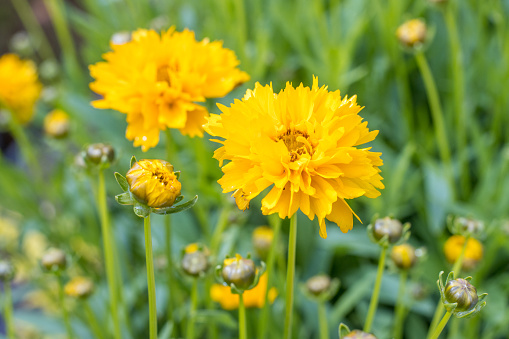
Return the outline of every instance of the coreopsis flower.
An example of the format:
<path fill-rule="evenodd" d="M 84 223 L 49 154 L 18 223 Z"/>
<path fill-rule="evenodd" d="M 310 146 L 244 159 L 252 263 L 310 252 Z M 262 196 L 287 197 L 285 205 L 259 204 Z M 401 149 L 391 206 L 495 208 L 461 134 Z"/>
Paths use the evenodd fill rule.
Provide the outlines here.
<path fill-rule="evenodd" d="M 352 228 L 354 213 L 345 200 L 364 196 L 374 198 L 380 195 L 378 189 L 384 188 L 379 167 L 383 164 L 380 153 L 371 152 L 369 148 L 357 147 L 374 139 L 379 131 L 369 131 L 366 124 L 358 114 L 362 108 L 356 103 L 356 97 L 341 97 L 339 91 L 329 92 L 326 86 L 319 87 L 315 76 L 312 88 L 301 86 L 294 88 L 289 82 L 279 94 L 274 93 L 271 85 L 263 86 L 257 83 L 254 90 L 248 90 L 242 101 L 237 101 L 229 107 L 219 105 L 222 115 L 211 114 L 205 127 L 206 132 L 225 140 L 213 140 L 223 145 L 213 155 L 219 161 L 224 174 L 219 181 L 225 193 L 232 192 L 240 209 L 247 208 L 250 200 L 269 187 L 270 191 L 262 200 L 262 213 L 267 214 L 278 213 L 280 218 L 290 217 L 299 209 L 312 220 L 317 216 L 320 227 L 320 236 L 327 237 L 325 219 L 335 222 L 344 233 Z M 225 159 L 230 161 L 223 166 Z"/>
<path fill-rule="evenodd" d="M 239 304 L 239 295 L 231 292 L 231 288 L 220 284 L 213 284 L 210 290 L 210 295 L 211 299 L 219 303 L 224 310 L 233 310 L 238 308 Z M 268 279 L 267 273 L 265 273 L 260 276 L 258 284 L 253 289 L 244 291 L 243 296 L 245 306 L 249 308 L 253 308 L 255 307 L 260 308 L 264 306 L 265 302 L 265 294 L 267 289 Z M 269 291 L 268 298 L 271 304 L 274 301 L 278 294 L 276 288 L 272 287 Z"/>
<path fill-rule="evenodd" d="M 202 127 L 209 112 L 197 102 L 204 102 L 206 98 L 223 97 L 238 85 L 248 80 L 249 76 L 237 68 L 239 62 L 233 51 L 222 47 L 222 41 L 211 42 L 207 39 L 196 41 L 194 32 L 187 30 L 177 33 L 173 27 L 159 35 L 156 31 L 140 29 L 132 33 L 131 40 L 120 44 L 110 43 L 112 51 L 102 55 L 106 61 L 90 66 L 90 72 L 95 81 L 90 84 L 90 88 L 104 97 L 92 103 L 95 108 L 110 108 L 126 114 L 128 125 L 125 136 L 130 140 L 134 140 L 134 146 L 142 146 L 143 152 L 158 144 L 160 131 L 169 128 L 179 129 L 183 134 L 191 136 L 204 136 Z"/>
<path fill-rule="evenodd" d="M 129 185 L 129 190 L 138 201 L 145 204 L 150 207 L 157 208 L 169 207 L 173 205 L 176 199 L 180 195 L 181 189 L 181 184 L 177 179 L 172 165 L 166 161 L 154 159 L 155 160 L 141 160 L 136 162 L 126 174 L 126 178 Z"/>
<path fill-rule="evenodd" d="M 424 43 L 427 33 L 427 29 L 426 25 L 424 21 L 420 19 L 413 19 L 407 21 L 397 28 L 396 35 L 401 44 L 407 47 L 412 47 L 417 46 Z"/>
<path fill-rule="evenodd" d="M 43 125 L 45 133 L 49 136 L 56 139 L 65 138 L 68 134 L 70 128 L 70 124 L 69 115 L 61 109 L 56 109 L 47 114 L 44 119 L 44 123 Z"/>
<path fill-rule="evenodd" d="M 32 119 L 34 111 L 34 106 L 41 93 L 42 86 L 38 79 L 37 70 L 35 65 L 32 61 L 26 60 L 21 60 L 16 54 L 6 54 L 0 57 L 0 107 L 4 106 L 12 113 L 12 117 L 20 124 L 24 124 L 28 122 Z"/>
<path fill-rule="evenodd" d="M 474 268 L 477 264 L 483 257 L 483 245 L 477 239 L 473 238 L 469 238 L 466 247 L 462 265 L 462 269 L 470 270 Z M 466 237 L 461 235 L 453 235 L 444 243 L 444 251 L 446 258 L 450 263 L 454 263 L 459 258 L 466 239 Z"/>
<path fill-rule="evenodd" d="M 417 257 L 415 253 L 415 248 L 409 244 L 404 244 L 395 246 L 392 248 L 390 256 L 394 263 L 398 268 L 403 270 L 407 270 L 411 268 L 415 265 L 417 261 Z"/>
<path fill-rule="evenodd" d="M 84 299 L 86 298 L 93 292 L 94 286 L 93 282 L 90 279 L 80 276 L 75 277 L 65 285 L 64 290 L 65 294 L 72 297 Z"/>

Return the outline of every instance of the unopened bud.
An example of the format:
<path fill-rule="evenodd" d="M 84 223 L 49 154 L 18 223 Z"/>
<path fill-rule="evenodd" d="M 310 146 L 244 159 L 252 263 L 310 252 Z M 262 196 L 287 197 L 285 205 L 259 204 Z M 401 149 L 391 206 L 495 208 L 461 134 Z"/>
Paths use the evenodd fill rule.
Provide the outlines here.
<path fill-rule="evenodd" d="M 44 130 L 47 135 L 56 139 L 60 139 L 65 138 L 68 134 L 70 127 L 70 123 L 68 114 L 63 111 L 59 109 L 55 109 L 46 116 L 44 120 Z"/>
<path fill-rule="evenodd" d="M 373 235 L 377 240 L 381 240 L 384 236 L 388 236 L 388 241 L 392 244 L 397 242 L 401 238 L 403 231 L 403 227 L 400 221 L 396 219 L 393 219 L 389 217 L 384 218 L 376 220 L 373 227 Z"/>
<path fill-rule="evenodd" d="M 465 279 L 460 278 L 458 279 L 449 281 L 446 285 L 444 294 L 446 299 L 449 303 L 457 303 L 456 311 L 460 312 L 469 310 L 475 307 L 478 301 L 478 297 L 476 288 Z"/>
<path fill-rule="evenodd" d="M 273 241 L 274 235 L 274 231 L 270 227 L 264 226 L 260 226 L 255 229 L 252 236 L 253 245 L 255 250 L 259 257 L 266 258 L 270 250 Z"/>
<path fill-rule="evenodd" d="M 415 265 L 416 261 L 416 257 L 415 248 L 408 244 L 401 244 L 403 245 L 394 246 L 391 251 L 391 258 L 397 267 L 401 269 L 406 270 L 411 268 Z"/>
<path fill-rule="evenodd" d="M 316 275 L 307 280 L 306 285 L 307 290 L 314 296 L 318 296 L 328 291 L 331 285 L 331 280 L 329 276 L 325 275 Z"/>
<path fill-rule="evenodd" d="M 13 265 L 9 262 L 1 259 L 0 264 L 0 281 L 5 282 L 9 282 L 13 280 L 15 273 L 15 271 Z"/>
<path fill-rule="evenodd" d="M 250 259 L 246 259 L 237 254 L 234 258 L 228 258 L 224 260 L 223 264 L 222 273 L 222 277 L 225 282 L 229 285 L 234 284 L 238 289 L 242 290 L 246 289 L 252 285 L 256 277 L 256 269 L 254 261 Z"/>
<path fill-rule="evenodd" d="M 48 271 L 54 271 L 52 272 L 63 270 L 66 268 L 67 262 L 65 253 L 61 249 L 51 248 L 45 252 L 42 257 L 41 261 L 41 265 Z"/>
<path fill-rule="evenodd" d="M 427 31 L 426 25 L 424 21 L 420 19 L 414 19 L 406 22 L 399 26 L 396 32 L 397 37 L 402 44 L 407 47 L 413 47 L 421 44 L 425 42 Z"/>
<path fill-rule="evenodd" d="M 372 334 L 368 333 L 358 330 L 353 330 L 348 334 L 341 339 L 378 339 Z"/>
<path fill-rule="evenodd" d="M 186 274 L 194 277 L 199 276 L 203 274 L 208 270 L 209 266 L 209 261 L 208 259 L 209 253 L 208 249 L 199 245 L 199 244 L 194 243 L 189 245 L 185 248 L 181 263 L 182 268 Z"/>
<path fill-rule="evenodd" d="M 84 299 L 91 295 L 93 291 L 94 286 L 93 282 L 89 279 L 84 277 L 79 276 L 74 278 L 65 285 L 64 290 L 65 294 L 72 297 Z"/>

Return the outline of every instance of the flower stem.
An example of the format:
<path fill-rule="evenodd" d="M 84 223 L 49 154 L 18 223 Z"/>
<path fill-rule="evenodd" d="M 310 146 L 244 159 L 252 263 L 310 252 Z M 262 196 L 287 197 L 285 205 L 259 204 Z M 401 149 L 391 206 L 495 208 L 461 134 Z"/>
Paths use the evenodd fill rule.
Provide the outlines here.
<path fill-rule="evenodd" d="M 198 299 L 198 279 L 194 277 L 191 292 L 191 301 L 189 313 L 189 316 L 187 324 L 187 329 L 186 333 L 188 339 L 194 339 L 195 335 L 195 326 L 194 322 L 196 314 Z"/>
<path fill-rule="evenodd" d="M 320 301 L 318 304 L 318 311 L 320 338 L 321 339 L 329 339 L 328 323 L 327 318 L 326 306 L 324 301 Z"/>
<path fill-rule="evenodd" d="M 7 338 L 11 339 L 15 339 L 14 327 L 13 314 L 13 306 L 12 299 L 11 284 L 9 281 L 5 281 L 4 283 L 4 287 L 5 299 L 4 304 L 5 310 L 4 308 L 5 319 L 7 334 Z"/>
<path fill-rule="evenodd" d="M 243 293 L 239 294 L 239 339 L 247 339 L 246 315 L 246 312 L 243 297 Z"/>
<path fill-rule="evenodd" d="M 89 302 L 86 299 L 83 303 L 84 310 L 88 319 L 87 319 L 93 333 L 96 338 L 100 339 L 104 339 L 104 335 L 103 331 L 99 325 L 97 318 L 94 313 L 90 306 Z"/>
<path fill-rule="evenodd" d="M 284 334 L 284 339 L 290 339 L 292 330 L 293 308 L 293 300 L 295 269 L 296 246 L 297 232 L 297 213 L 294 213 L 290 220 L 290 230 L 289 235 L 288 256 L 287 273 L 286 284 L 286 296 L 285 300 L 286 308 Z"/>
<path fill-rule="evenodd" d="M 67 334 L 68 339 L 74 339 L 74 338 L 68 314 L 65 306 L 64 297 L 64 288 L 63 277 L 59 273 L 57 277 L 58 278 L 59 288 L 58 290 L 60 309 L 61 307 L 63 319 Z"/>
<path fill-rule="evenodd" d="M 470 235 L 467 235 L 461 251 L 459 256 L 455 262 L 453 266 L 452 271 L 454 275 L 454 278 L 457 278 L 460 274 L 463 261 L 466 250 L 467 244 L 470 238 Z M 441 300 L 439 300 L 431 323 L 428 332 L 427 339 L 431 338 L 430 336 L 433 332 L 439 320 L 443 316 L 445 309 Z"/>
<path fill-rule="evenodd" d="M 166 243 L 167 270 L 168 290 L 168 321 L 173 321 L 173 295 L 175 292 L 173 277 L 173 271 L 172 248 L 172 243 L 171 216 L 166 214 L 165 219 Z"/>
<path fill-rule="evenodd" d="M 407 270 L 402 270 L 400 274 L 400 282 L 398 295 L 396 304 L 395 309 L 395 318 L 394 335 L 394 339 L 401 339 L 403 332 L 403 326 L 405 315 L 405 307 L 404 303 L 405 297 L 405 292 L 407 280 L 408 272 Z"/>
<path fill-rule="evenodd" d="M 452 314 L 452 313 L 447 312 L 442 319 L 433 333 L 430 338 L 431 339 L 437 339 L 446 325 L 448 321 Z"/>
<path fill-rule="evenodd" d="M 149 310 L 149 321 L 150 339 L 157 339 L 157 313 L 156 304 L 155 283 L 154 268 L 153 259 L 152 242 L 151 233 L 150 214 L 144 218 L 144 223 L 146 255 L 147 279 L 148 288 Z"/>
<path fill-rule="evenodd" d="M 419 69 L 422 75 L 427 94 L 436 135 L 440 156 L 446 167 L 446 175 L 449 181 L 451 191 L 454 197 L 455 188 L 450 149 L 446 131 L 443 113 L 440 102 L 438 91 L 431 71 L 428 63 L 422 51 L 420 51 L 415 54 L 416 61 Z"/>
<path fill-rule="evenodd" d="M 269 292 L 272 285 L 273 273 L 273 268 L 275 261 L 275 256 L 278 245 L 278 240 L 282 222 L 278 216 L 275 221 L 274 230 L 274 234 L 270 250 L 268 255 L 267 262 L 266 272 L 267 276 L 267 286 L 264 297 L 265 301 L 259 321 L 259 327 L 258 338 L 262 339 L 266 338 L 267 325 L 269 317 Z"/>
<path fill-rule="evenodd" d="M 122 337 L 118 314 L 118 298 L 117 279 L 115 268 L 114 250 L 115 246 L 113 244 L 114 239 L 112 236 L 112 232 L 107 207 L 104 174 L 103 170 L 100 168 L 98 175 L 97 206 L 100 214 L 103 242 L 106 270 L 110 299 L 110 310 L 114 326 L 114 335 L 115 339 L 121 339 Z"/>
<path fill-rule="evenodd" d="M 372 324 L 378 304 L 379 295 L 381 284 L 383 274 L 385 266 L 385 260 L 387 251 L 387 247 L 383 245 L 380 255 L 375 285 L 371 299 L 367 316 L 363 331 L 366 332 L 370 332 L 371 330 Z"/>

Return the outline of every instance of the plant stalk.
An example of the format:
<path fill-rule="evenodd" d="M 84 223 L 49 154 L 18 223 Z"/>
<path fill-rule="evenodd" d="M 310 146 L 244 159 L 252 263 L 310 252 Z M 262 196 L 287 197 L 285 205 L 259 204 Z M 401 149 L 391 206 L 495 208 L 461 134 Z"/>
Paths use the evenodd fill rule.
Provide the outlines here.
<path fill-rule="evenodd" d="M 401 339 L 403 332 L 403 327 L 405 316 L 406 311 L 405 306 L 405 293 L 408 274 L 408 270 L 402 270 L 400 274 L 400 282 L 397 300 L 395 310 L 395 318 L 394 335 L 394 339 Z"/>
<path fill-rule="evenodd" d="M 320 339 L 329 339 L 328 322 L 327 317 L 326 306 L 325 301 L 320 301 L 318 304 L 318 314 Z"/>
<path fill-rule="evenodd" d="M 59 285 L 58 292 L 59 300 L 60 308 L 61 306 L 62 315 L 68 339 L 74 339 L 74 338 L 70 322 L 68 313 L 65 306 L 64 291 L 64 287 L 63 278 L 60 273 L 59 275 L 58 273 L 57 277 Z"/>
<path fill-rule="evenodd" d="M 187 324 L 187 338 L 190 339 L 194 339 L 195 335 L 195 319 L 198 301 L 198 279 L 194 277 L 191 293 L 191 301 L 189 314 L 189 318 Z"/>
<path fill-rule="evenodd" d="M 4 291 L 5 295 L 4 306 L 4 314 L 6 326 L 7 338 L 10 339 L 15 339 L 14 323 L 13 316 L 13 305 L 12 298 L 11 283 L 8 281 L 4 281 Z"/>
<path fill-rule="evenodd" d="M 371 299 L 367 316 L 363 331 L 366 332 L 370 332 L 378 304 L 380 290 L 382 278 L 385 266 L 385 262 L 387 250 L 387 246 L 383 246 L 380 255 L 375 285 Z"/>
<path fill-rule="evenodd" d="M 430 338 L 431 339 L 437 339 L 446 325 L 452 314 L 452 313 L 447 312 L 442 319 L 433 333 Z"/>
<path fill-rule="evenodd" d="M 294 213 L 290 220 L 290 230 L 289 235 L 288 256 L 287 273 L 286 284 L 286 296 L 285 301 L 286 309 L 284 331 L 284 339 L 290 339 L 292 330 L 293 310 L 294 289 L 295 267 L 296 247 L 297 231 L 297 213 Z"/>
<path fill-rule="evenodd" d="M 150 218 L 150 214 L 144 218 L 144 229 L 145 237 L 146 257 L 147 279 L 148 288 L 149 310 L 149 339 L 157 339 L 157 313 L 156 304 L 155 281 L 152 245 L 151 229 Z"/>
<path fill-rule="evenodd" d="M 239 294 L 239 339 L 247 339 L 246 315 L 246 312 L 243 297 L 243 293 Z"/>

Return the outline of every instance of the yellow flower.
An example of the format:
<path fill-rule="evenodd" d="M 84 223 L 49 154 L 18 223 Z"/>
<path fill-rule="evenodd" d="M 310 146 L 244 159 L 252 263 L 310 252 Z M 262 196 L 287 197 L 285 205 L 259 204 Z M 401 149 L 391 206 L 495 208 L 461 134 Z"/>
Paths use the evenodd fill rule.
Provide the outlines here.
<path fill-rule="evenodd" d="M 96 81 L 90 84 L 90 88 L 104 98 L 91 103 L 97 108 L 111 108 L 126 114 L 128 124 L 126 136 L 129 140 L 134 140 L 134 146 L 142 146 L 143 152 L 158 144 L 160 131 L 169 128 L 179 129 L 183 134 L 193 136 L 204 136 L 202 127 L 208 114 L 205 108 L 196 102 L 204 102 L 206 98 L 223 97 L 238 85 L 249 80 L 249 76 L 236 67 L 240 64 L 233 51 L 223 48 L 221 41 L 211 42 L 207 39 L 197 42 L 193 31 L 186 30 L 177 33 L 173 27 L 160 35 L 153 30 L 140 29 L 132 33 L 132 40 L 123 44 L 110 44 L 113 51 L 102 55 L 106 61 L 90 66 L 91 75 Z"/>
<path fill-rule="evenodd" d="M 467 270 L 474 268 L 479 261 L 483 258 L 483 245 L 479 241 L 474 238 L 469 238 L 465 251 L 462 267 Z M 466 239 L 465 236 L 459 235 L 453 235 L 444 243 L 444 251 L 446 258 L 450 263 L 454 263 L 459 257 Z"/>
<path fill-rule="evenodd" d="M 418 44 L 422 44 L 426 39 L 427 29 L 426 25 L 424 21 L 420 19 L 414 19 L 406 22 L 399 26 L 396 32 L 396 36 L 402 44 L 408 47 L 412 47 Z"/>
<path fill-rule="evenodd" d="M 226 310 L 232 310 L 238 308 L 239 302 L 239 295 L 231 293 L 231 288 L 220 284 L 213 284 L 210 290 L 211 299 L 221 304 L 221 307 Z M 244 302 L 246 307 L 255 307 L 260 308 L 264 306 L 268 280 L 267 273 L 261 275 L 257 286 L 250 290 L 246 290 L 243 294 Z M 277 296 L 277 291 L 274 287 L 269 290 L 269 300 L 272 304 Z"/>
<path fill-rule="evenodd" d="M 374 198 L 380 195 L 378 189 L 384 188 L 378 166 L 382 166 L 381 153 L 375 153 L 366 148 L 357 147 L 374 139 L 379 131 L 369 131 L 367 125 L 357 113 L 362 109 L 356 102 L 356 96 L 341 98 L 339 91 L 329 92 L 325 86 L 318 88 L 318 79 L 314 78 L 312 89 L 301 85 L 295 89 L 289 82 L 279 94 L 274 93 L 271 85 L 261 86 L 258 82 L 253 90 L 248 90 L 242 101 L 237 101 L 229 107 L 218 105 L 223 114 L 209 116 L 205 129 L 210 134 L 226 140 L 213 140 L 223 145 L 213 155 L 219 161 L 224 174 L 219 181 L 224 192 L 234 192 L 233 196 L 242 198 L 239 208 L 247 207 L 248 202 L 270 186 L 270 191 L 262 200 L 262 214 L 279 213 L 280 218 L 290 217 L 299 209 L 312 220 L 317 216 L 320 226 L 320 236 L 327 238 L 325 218 L 337 224 L 344 233 L 353 227 L 353 212 L 345 200 L 363 196 Z M 230 161 L 223 166 L 225 159 Z"/>
<path fill-rule="evenodd" d="M 65 294 L 72 297 L 79 298 L 85 298 L 89 296 L 93 291 L 94 286 L 92 281 L 86 277 L 79 276 L 75 277 L 65 285 L 64 290 Z"/>
<path fill-rule="evenodd" d="M 173 205 L 176 199 L 180 195 L 181 189 L 181 185 L 176 176 L 173 170 L 173 166 L 169 163 L 163 160 L 141 160 L 136 162 L 126 174 L 126 178 L 129 185 L 129 189 L 138 201 L 151 207 L 156 208 L 160 208 L 169 207 Z"/>
<path fill-rule="evenodd" d="M 43 125 L 45 133 L 49 136 L 57 139 L 66 137 L 69 131 L 70 126 L 69 115 L 64 111 L 59 109 L 55 109 L 48 114 L 44 119 L 44 125 Z"/>
<path fill-rule="evenodd" d="M 274 230 L 267 226 L 261 226 L 256 228 L 253 232 L 252 236 L 253 246 L 258 255 L 263 258 L 267 256 L 273 241 L 274 237 Z"/>
<path fill-rule="evenodd" d="M 407 243 L 401 245 L 395 246 L 392 248 L 390 256 L 393 261 L 398 268 L 406 270 L 411 268 L 415 265 L 417 258 L 415 252 L 415 248 Z"/>
<path fill-rule="evenodd" d="M 0 106 L 4 106 L 13 113 L 13 117 L 19 123 L 24 124 L 30 121 L 33 115 L 35 103 L 39 97 L 42 87 L 38 79 L 36 67 L 32 61 L 26 60 L 21 60 L 16 54 L 6 54 L 0 57 Z"/>

